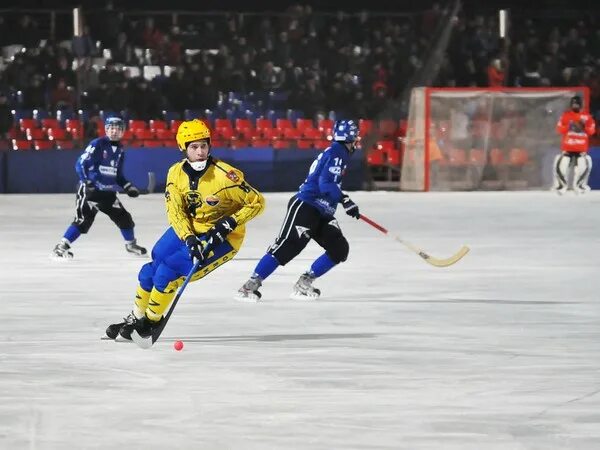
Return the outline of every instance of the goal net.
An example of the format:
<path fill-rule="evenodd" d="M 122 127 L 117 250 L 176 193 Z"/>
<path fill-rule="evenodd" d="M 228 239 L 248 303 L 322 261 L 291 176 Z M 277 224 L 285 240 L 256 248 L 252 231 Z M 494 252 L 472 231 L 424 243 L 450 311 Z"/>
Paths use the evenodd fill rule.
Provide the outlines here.
<path fill-rule="evenodd" d="M 542 88 L 426 88 L 413 88 L 411 93 L 407 131 L 404 143 L 400 186 L 402 190 L 428 191 L 505 189 L 509 190 L 550 188 L 552 181 L 552 162 L 559 149 L 560 139 L 554 128 L 561 114 L 569 108 L 570 98 L 575 95 L 580 95 L 584 102 L 584 110 L 589 106 L 589 92 L 587 87 Z"/>

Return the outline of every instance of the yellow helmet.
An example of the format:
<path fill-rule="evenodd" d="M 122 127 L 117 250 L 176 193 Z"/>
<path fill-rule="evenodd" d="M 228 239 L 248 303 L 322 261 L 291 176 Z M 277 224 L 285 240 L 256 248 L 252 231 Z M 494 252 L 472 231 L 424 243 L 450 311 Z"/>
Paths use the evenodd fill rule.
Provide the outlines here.
<path fill-rule="evenodd" d="M 204 122 L 198 119 L 195 119 L 190 121 L 184 121 L 179 125 L 176 137 L 177 144 L 181 151 L 185 151 L 189 143 L 197 140 L 208 139 L 210 144 L 211 135 L 210 130 Z"/>

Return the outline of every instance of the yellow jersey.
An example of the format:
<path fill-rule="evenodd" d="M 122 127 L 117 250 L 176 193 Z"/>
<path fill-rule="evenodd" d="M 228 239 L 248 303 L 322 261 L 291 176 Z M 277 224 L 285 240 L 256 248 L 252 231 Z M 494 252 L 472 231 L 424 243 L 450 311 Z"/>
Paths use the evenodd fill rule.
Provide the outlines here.
<path fill-rule="evenodd" d="M 208 159 L 206 168 L 200 172 L 194 171 L 186 160 L 178 162 L 171 166 L 168 172 L 165 195 L 166 209 L 169 223 L 180 239 L 185 240 L 188 236 L 201 234 L 209 230 L 223 217 L 230 216 L 236 221 L 237 226 L 227 239 L 240 244 L 244 237 L 245 231 L 245 223 L 257 216 L 262 212 L 265 206 L 264 197 L 257 191 L 245 182 L 243 173 L 229 164 L 212 158 Z"/>

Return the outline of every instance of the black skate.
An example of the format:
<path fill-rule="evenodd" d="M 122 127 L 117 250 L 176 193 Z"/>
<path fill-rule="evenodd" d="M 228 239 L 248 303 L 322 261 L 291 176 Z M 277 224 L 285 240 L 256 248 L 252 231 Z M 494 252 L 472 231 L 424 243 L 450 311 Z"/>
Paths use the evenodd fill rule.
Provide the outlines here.
<path fill-rule="evenodd" d="M 239 301 L 246 302 L 256 302 L 260 300 L 262 295 L 259 290 L 262 284 L 261 278 L 257 276 L 253 276 L 240 288 L 234 298 Z"/>
<path fill-rule="evenodd" d="M 150 321 L 145 315 L 142 319 L 137 319 L 133 325 L 133 329 L 131 333 L 131 339 L 140 347 L 145 349 L 150 348 L 153 344 L 153 333 L 162 326 L 164 320 L 164 316 L 157 322 Z"/>
<path fill-rule="evenodd" d="M 127 252 L 140 256 L 146 255 L 148 253 L 147 252 L 146 248 L 139 246 L 136 239 L 126 243 L 125 246 Z"/>
<path fill-rule="evenodd" d="M 106 330 L 106 334 L 108 338 L 119 341 L 124 340 L 131 341 L 131 332 L 133 331 L 135 324 L 138 320 L 132 311 L 128 316 L 124 318 L 122 322 L 114 324 L 109 325 Z"/>
<path fill-rule="evenodd" d="M 313 287 L 312 284 L 316 278 L 311 272 L 307 272 L 302 274 L 299 279 L 294 286 L 294 290 L 290 296 L 290 298 L 298 300 L 311 300 L 319 298 L 321 293 L 319 289 Z"/>
<path fill-rule="evenodd" d="M 70 250 L 70 245 L 66 242 L 62 241 L 57 244 L 54 248 L 52 252 L 51 257 L 55 259 L 73 259 L 73 254 Z"/>

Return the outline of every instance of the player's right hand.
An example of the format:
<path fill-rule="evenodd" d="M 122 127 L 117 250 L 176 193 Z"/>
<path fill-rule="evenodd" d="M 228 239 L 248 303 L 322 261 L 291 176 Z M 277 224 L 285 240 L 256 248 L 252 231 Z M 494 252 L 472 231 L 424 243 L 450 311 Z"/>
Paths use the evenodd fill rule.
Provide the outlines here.
<path fill-rule="evenodd" d="M 97 190 L 95 185 L 93 181 L 91 180 L 86 180 L 85 183 L 85 190 L 86 196 L 91 194 L 95 192 Z"/>
<path fill-rule="evenodd" d="M 197 260 L 201 262 L 204 261 L 203 249 L 202 244 L 199 238 L 195 235 L 191 235 L 185 239 L 185 243 L 188 249 L 190 256 L 194 262 Z"/>

